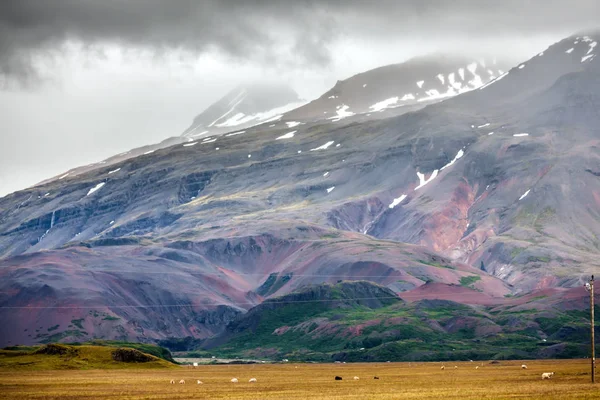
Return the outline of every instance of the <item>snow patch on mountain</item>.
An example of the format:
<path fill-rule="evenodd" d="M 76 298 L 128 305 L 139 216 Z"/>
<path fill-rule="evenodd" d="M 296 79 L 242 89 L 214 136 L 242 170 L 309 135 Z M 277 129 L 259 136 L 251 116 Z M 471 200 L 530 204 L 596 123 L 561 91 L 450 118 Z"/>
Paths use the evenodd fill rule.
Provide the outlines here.
<path fill-rule="evenodd" d="M 374 104 L 370 106 L 370 109 L 374 112 L 380 112 L 384 110 L 392 105 L 396 104 L 398 101 L 398 97 L 392 97 Z"/>
<path fill-rule="evenodd" d="M 316 148 L 311 149 L 310 151 L 326 150 L 329 147 L 333 144 L 334 144 L 334 141 L 329 141 L 323 145 Z"/>
<path fill-rule="evenodd" d="M 459 151 L 451 162 L 442 167 L 441 170 L 443 170 L 448 167 L 452 166 L 456 161 L 463 157 L 464 153 L 463 149 L 460 149 Z"/>
<path fill-rule="evenodd" d="M 432 181 L 437 177 L 439 171 L 437 169 L 433 171 L 433 172 L 429 178 L 430 179 L 425 179 L 425 175 L 417 171 L 417 175 L 419 179 L 419 185 L 414 189 L 417 190 L 423 187 Z"/>
<path fill-rule="evenodd" d="M 105 182 L 101 182 L 90 189 L 89 190 L 86 196 L 88 196 L 92 194 L 97 191 L 105 185 Z"/>
<path fill-rule="evenodd" d="M 397 198 L 394 198 L 392 202 L 393 203 L 390 203 L 388 207 L 391 209 L 392 209 L 396 206 L 400 204 L 400 203 L 408 196 L 404 194 Z"/>
<path fill-rule="evenodd" d="M 328 118 L 334 122 L 340 121 L 342 119 L 355 115 L 355 113 L 353 112 L 348 111 L 349 107 L 350 106 L 344 105 L 343 105 L 338 109 L 336 111 L 336 116 Z"/>
<path fill-rule="evenodd" d="M 295 134 L 298 131 L 292 131 L 276 138 L 276 140 L 288 139 L 293 138 Z"/>

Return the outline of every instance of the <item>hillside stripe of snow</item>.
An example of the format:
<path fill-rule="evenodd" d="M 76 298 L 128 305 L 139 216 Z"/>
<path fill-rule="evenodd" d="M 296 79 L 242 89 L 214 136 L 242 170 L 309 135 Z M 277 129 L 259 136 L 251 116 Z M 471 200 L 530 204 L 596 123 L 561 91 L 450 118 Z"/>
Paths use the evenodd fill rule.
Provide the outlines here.
<path fill-rule="evenodd" d="M 243 131 L 240 131 L 231 133 L 224 135 L 228 137 L 242 134 L 246 132 L 244 129 Z"/>
<path fill-rule="evenodd" d="M 487 124 L 479 125 L 478 128 L 483 128 L 488 126 L 492 124 L 490 123 L 485 123 Z"/>
<path fill-rule="evenodd" d="M 506 73 L 503 73 L 498 77 L 482 86 L 479 89 L 481 90 L 489 86 L 490 85 L 499 81 L 509 74 L 509 72 L 504 72 Z"/>
<path fill-rule="evenodd" d="M 404 101 L 411 100 L 415 100 L 415 96 L 411 93 L 407 93 L 409 94 L 406 94 L 399 100 Z"/>
<path fill-rule="evenodd" d="M 242 113 L 239 113 L 222 123 L 215 125 L 218 127 L 231 127 L 252 122 L 259 124 L 277 121 L 287 112 L 306 104 L 305 102 L 294 102 L 264 112 L 260 112 L 250 115 L 246 115 Z"/>
<path fill-rule="evenodd" d="M 148 151 L 142 154 L 145 155 L 150 154 L 154 152 L 156 150 L 152 150 Z"/>
<path fill-rule="evenodd" d="M 414 189 L 417 190 L 421 188 L 432 181 L 437 177 L 439 170 L 435 169 L 427 181 L 425 178 L 425 175 L 419 172 L 417 172 L 417 176 L 418 176 L 420 182 L 419 186 L 418 186 Z"/>
<path fill-rule="evenodd" d="M 529 134 L 527 133 L 520 133 L 518 134 L 513 134 L 514 137 L 522 137 L 529 136 Z"/>
<path fill-rule="evenodd" d="M 461 80 L 463 80 L 464 82 L 465 76 L 465 69 L 460 67 L 458 71 L 461 78 Z"/>
<path fill-rule="evenodd" d="M 241 94 L 243 94 L 242 98 L 238 101 L 224 114 L 215 120 L 210 124 L 209 123 L 208 127 L 211 127 L 217 123 L 215 122 L 217 122 L 225 117 L 234 111 L 236 106 L 243 100 L 245 96 L 244 92 L 243 90 Z"/>
<path fill-rule="evenodd" d="M 387 206 L 391 209 L 392 209 L 403 201 L 403 200 L 408 196 L 404 194 L 399 197 L 394 199 L 393 199 L 392 203 Z"/>
<path fill-rule="evenodd" d="M 448 88 L 450 89 L 447 92 L 443 93 L 439 93 L 439 91 L 435 89 L 433 89 L 426 91 L 427 97 L 420 98 L 416 101 L 420 102 L 441 99 L 453 96 L 454 96 L 458 93 L 452 88 Z"/>
<path fill-rule="evenodd" d="M 593 42 L 589 45 L 589 49 L 587 53 L 585 54 L 590 54 L 596 46 L 597 44 L 597 42 Z"/>
<path fill-rule="evenodd" d="M 329 172 L 325 172 L 323 175 L 323 177 L 327 177 L 329 174 Z"/>
<path fill-rule="evenodd" d="M 58 178 L 60 180 L 68 176 L 70 173 L 67 173 L 62 176 Z"/>
<path fill-rule="evenodd" d="M 201 144 L 211 143 L 216 141 L 218 139 L 216 138 L 212 138 L 214 139 L 207 140 L 202 142 Z"/>
<path fill-rule="evenodd" d="M 520 64 L 522 65 L 519 65 L 518 69 L 523 69 L 525 66 L 525 64 Z"/>
<path fill-rule="evenodd" d="M 437 77 L 443 85 L 444 83 L 445 85 L 445 79 L 444 75 L 440 73 L 440 74 L 437 75 Z"/>
<path fill-rule="evenodd" d="M 207 129 L 206 131 L 204 131 L 200 133 L 189 135 L 187 136 L 194 137 L 201 136 L 209 132 Z"/>
<path fill-rule="evenodd" d="M 196 145 L 199 142 L 193 142 L 191 143 L 187 143 L 182 146 L 184 147 L 188 147 Z"/>
<path fill-rule="evenodd" d="M 329 141 L 323 145 L 316 148 L 309 150 L 311 151 L 324 150 L 331 146 L 333 143 L 334 145 L 334 141 Z"/>
<path fill-rule="evenodd" d="M 457 160 L 463 157 L 464 153 L 463 149 L 461 149 L 457 154 L 452 161 L 441 168 L 441 170 L 443 170 L 448 167 L 452 166 Z"/>
<path fill-rule="evenodd" d="M 581 61 L 582 63 L 588 60 L 589 59 L 594 57 L 594 54 L 590 54 L 592 55 L 589 55 L 582 57 Z"/>
<path fill-rule="evenodd" d="M 329 193 L 335 189 L 335 186 L 333 186 L 327 189 L 327 193 Z"/>
<path fill-rule="evenodd" d="M 92 194 L 101 188 L 105 185 L 105 182 L 101 182 L 89 190 L 86 196 L 88 196 Z"/>
<path fill-rule="evenodd" d="M 108 172 L 108 174 L 112 174 L 117 172 L 121 170 L 121 168 L 118 168 L 114 170 Z"/>
<path fill-rule="evenodd" d="M 289 121 L 291 122 L 286 122 L 286 124 L 288 128 L 292 128 L 298 126 L 302 124 L 301 122 L 293 121 Z"/>
<path fill-rule="evenodd" d="M 384 110 L 390 106 L 397 103 L 399 98 L 397 97 L 392 97 L 374 104 L 369 107 L 372 111 L 373 112 L 380 112 Z"/>
<path fill-rule="evenodd" d="M 287 133 L 281 136 L 276 138 L 276 140 L 287 139 L 293 138 L 295 133 L 298 131 L 293 131 L 288 133 Z"/>
<path fill-rule="evenodd" d="M 424 83 L 424 80 L 420 80 L 422 81 L 417 81 L 416 83 L 419 88 L 423 88 L 422 87 Z"/>
<path fill-rule="evenodd" d="M 207 141 L 212 140 L 212 137 L 208 137 L 204 139 L 203 138 L 202 142 L 206 142 Z"/>
<path fill-rule="evenodd" d="M 523 199 L 529 194 L 530 190 L 527 190 L 519 199 L 519 201 Z"/>
<path fill-rule="evenodd" d="M 495 133 L 493 132 L 489 132 L 488 135 L 492 135 Z"/>
<path fill-rule="evenodd" d="M 362 86 L 363 88 L 367 87 L 367 84 L 363 84 Z"/>
<path fill-rule="evenodd" d="M 348 111 L 349 108 L 350 107 L 344 104 L 340 108 L 336 110 L 336 116 L 328 118 L 328 119 L 333 121 L 336 122 L 344 118 L 349 117 L 355 115 L 355 113 L 353 112 Z"/>
<path fill-rule="evenodd" d="M 570 54 L 574 49 L 575 48 L 571 48 L 566 51 L 565 52 L 565 53 Z"/>

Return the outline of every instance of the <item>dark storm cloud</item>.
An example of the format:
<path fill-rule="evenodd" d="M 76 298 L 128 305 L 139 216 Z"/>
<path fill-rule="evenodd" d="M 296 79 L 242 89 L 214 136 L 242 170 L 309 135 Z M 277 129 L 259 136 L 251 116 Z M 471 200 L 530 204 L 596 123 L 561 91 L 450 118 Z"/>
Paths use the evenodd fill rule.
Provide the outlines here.
<path fill-rule="evenodd" d="M 216 49 L 232 57 L 263 63 L 327 64 L 330 58 L 328 44 L 340 37 L 354 37 L 389 41 L 404 39 L 444 41 L 448 38 L 488 38 L 576 31 L 594 26 L 600 13 L 597 0 L 548 0 L 528 1 L 524 0 L 486 1 L 462 0 L 453 1 L 439 0 L 383 1 L 355 0 L 168 0 L 0 0 L 0 75 L 25 83 L 37 76 L 32 57 L 38 54 L 54 54 L 66 40 L 76 40 L 88 45 L 114 43 L 133 48 L 147 48 L 157 51 L 180 49 L 199 53 L 211 49 Z M 281 42 L 287 43 L 281 50 Z"/>

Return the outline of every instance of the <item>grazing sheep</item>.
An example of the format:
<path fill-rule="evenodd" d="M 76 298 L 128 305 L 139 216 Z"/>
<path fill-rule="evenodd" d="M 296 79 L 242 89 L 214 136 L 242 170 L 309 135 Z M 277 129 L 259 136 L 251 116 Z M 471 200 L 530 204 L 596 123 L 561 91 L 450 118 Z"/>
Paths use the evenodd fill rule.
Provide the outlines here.
<path fill-rule="evenodd" d="M 445 368 L 446 367 L 442 365 L 441 368 L 441 370 L 444 370 Z"/>
<path fill-rule="evenodd" d="M 202 384 L 204 383 L 200 380 L 197 380 L 197 384 Z"/>
<path fill-rule="evenodd" d="M 376 380 L 377 380 L 381 379 L 377 376 L 374 376 L 375 381 Z"/>
<path fill-rule="evenodd" d="M 196 362 L 194 362 L 193 365 L 193 367 L 198 367 L 198 363 Z"/>
<path fill-rule="evenodd" d="M 183 379 L 182 378 L 179 382 L 179 384 L 185 384 L 185 380 Z"/>
<path fill-rule="evenodd" d="M 457 369 L 458 367 L 459 366 L 454 366 L 454 369 Z"/>
<path fill-rule="evenodd" d="M 554 374 L 554 372 L 545 372 L 547 373 L 542 373 L 542 380 L 546 379 L 550 379 Z"/>
<path fill-rule="evenodd" d="M 171 379 L 170 382 L 170 384 L 175 384 L 175 380 L 173 379 Z"/>
<path fill-rule="evenodd" d="M 476 370 L 479 369 L 479 366 L 476 366 L 475 368 Z"/>
<path fill-rule="evenodd" d="M 238 383 L 238 379 L 236 378 L 232 378 L 231 381 L 231 383 Z"/>
<path fill-rule="evenodd" d="M 522 364 L 521 367 L 521 369 L 527 369 L 527 366 L 524 364 Z"/>
<path fill-rule="evenodd" d="M 249 383 L 256 383 L 257 381 L 257 379 L 255 378 L 251 378 L 249 381 Z"/>
<path fill-rule="evenodd" d="M 354 376 L 353 380 L 354 379 L 355 380 L 359 380 L 360 378 L 358 376 Z"/>
<path fill-rule="evenodd" d="M 336 377 L 333 379 L 338 380 L 342 380 L 342 377 L 338 376 L 334 376 Z"/>

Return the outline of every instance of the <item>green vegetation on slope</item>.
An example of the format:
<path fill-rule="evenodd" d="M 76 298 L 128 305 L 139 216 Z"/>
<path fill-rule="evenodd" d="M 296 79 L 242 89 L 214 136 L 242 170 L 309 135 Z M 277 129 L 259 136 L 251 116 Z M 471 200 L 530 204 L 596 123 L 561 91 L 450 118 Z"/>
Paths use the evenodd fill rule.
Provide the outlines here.
<path fill-rule="evenodd" d="M 14 347 L 0 350 L 0 369 L 45 370 L 51 370 L 78 369 L 82 370 L 93 369 L 111 369 L 144 368 L 166 368 L 175 367 L 175 365 L 164 360 L 131 348 L 107 346 L 50 344 L 45 346 L 35 347 Z"/>
<path fill-rule="evenodd" d="M 328 361 L 335 360 L 354 361 L 469 360 L 584 357 L 586 352 L 588 318 L 586 312 L 572 311 L 525 309 L 514 310 L 507 307 L 494 309 L 480 306 L 470 306 L 443 300 L 424 300 L 409 304 L 399 301 L 388 303 L 385 291 L 371 296 L 381 296 L 381 301 L 373 304 L 361 304 L 351 300 L 350 289 L 365 292 L 368 284 L 362 286 L 348 287 L 329 286 L 325 289 L 304 289 L 296 293 L 266 302 L 250 311 L 228 327 L 228 331 L 218 340 L 206 341 L 200 349 L 220 357 L 285 358 L 298 361 Z M 467 276 L 461 284 L 471 286 L 477 280 Z M 311 298 L 315 301 L 291 302 L 290 297 L 298 299 Z M 317 301 L 314 295 L 322 295 L 326 301 Z"/>

